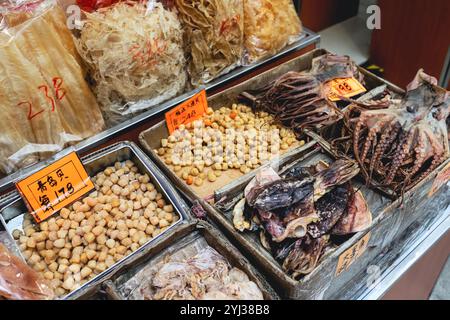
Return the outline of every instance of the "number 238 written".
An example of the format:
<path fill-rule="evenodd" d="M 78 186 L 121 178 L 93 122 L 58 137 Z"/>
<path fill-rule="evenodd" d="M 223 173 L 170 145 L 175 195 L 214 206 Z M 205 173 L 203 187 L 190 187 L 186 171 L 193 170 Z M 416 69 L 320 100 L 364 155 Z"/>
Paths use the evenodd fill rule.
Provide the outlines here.
<path fill-rule="evenodd" d="M 56 108 L 56 101 L 60 101 L 66 96 L 66 91 L 62 87 L 63 83 L 63 79 L 59 77 L 54 77 L 52 80 L 52 91 L 47 84 L 43 84 L 37 87 L 41 94 L 47 99 L 48 103 L 51 108 L 51 112 L 54 112 Z M 31 121 L 34 118 L 45 111 L 45 108 L 39 111 L 35 111 L 35 106 L 29 101 L 21 101 L 16 105 L 20 107 L 24 107 L 28 108 L 28 112 L 27 119 Z"/>

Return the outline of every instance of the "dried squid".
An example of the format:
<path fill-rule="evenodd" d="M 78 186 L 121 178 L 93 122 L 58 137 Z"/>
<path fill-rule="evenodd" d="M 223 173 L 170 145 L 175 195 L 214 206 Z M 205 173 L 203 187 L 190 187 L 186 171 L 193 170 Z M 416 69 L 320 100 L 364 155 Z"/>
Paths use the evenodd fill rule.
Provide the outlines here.
<path fill-rule="evenodd" d="M 355 192 L 349 180 L 359 173 L 359 169 L 356 162 L 349 160 L 339 160 L 327 167 L 321 167 L 320 164 L 310 167 L 295 166 L 281 177 L 270 169 L 262 169 L 249 184 L 244 193 L 245 198 L 236 205 L 234 213 L 234 223 L 237 230 L 242 231 L 246 229 L 253 231 L 258 228 L 252 225 L 256 220 L 259 225 L 261 242 L 263 246 L 270 251 L 281 264 L 283 269 L 294 278 L 310 273 L 316 266 L 327 247 L 331 246 L 330 235 L 344 235 L 364 230 L 371 225 L 371 215 L 363 197 L 359 192 Z M 243 200 L 248 207 L 242 210 Z"/>
<path fill-rule="evenodd" d="M 344 132 L 344 136 L 353 136 L 353 141 L 342 139 L 334 142 L 334 146 L 342 150 L 349 150 L 343 144 L 353 144 L 348 155 L 353 155 L 360 165 L 367 182 L 375 187 L 389 188 L 399 195 L 420 181 L 449 157 L 448 130 L 446 124 L 450 110 L 450 96 L 448 91 L 438 87 L 436 79 L 419 70 L 414 80 L 407 88 L 406 95 L 401 99 L 392 99 L 389 95 L 380 100 L 358 101 L 349 107 L 347 114 L 347 128 L 349 132 Z"/>
<path fill-rule="evenodd" d="M 242 95 L 245 98 L 253 100 L 257 109 L 263 110 L 273 114 L 276 118 L 287 126 L 299 133 L 306 128 L 319 128 L 336 122 L 343 117 L 336 104 L 328 99 L 331 92 L 327 82 L 337 78 L 347 78 L 354 77 L 361 82 L 363 81 L 363 76 L 358 70 L 356 65 L 348 56 L 339 56 L 331 54 L 327 54 L 313 59 L 311 70 L 304 72 L 296 72 L 292 71 L 285 74 L 260 89 L 246 93 Z"/>

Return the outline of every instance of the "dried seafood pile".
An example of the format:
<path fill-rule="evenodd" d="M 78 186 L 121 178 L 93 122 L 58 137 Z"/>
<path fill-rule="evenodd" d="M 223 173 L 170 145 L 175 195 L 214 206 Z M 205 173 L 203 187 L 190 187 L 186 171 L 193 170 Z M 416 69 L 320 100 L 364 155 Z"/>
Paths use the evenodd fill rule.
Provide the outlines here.
<path fill-rule="evenodd" d="M 46 158 L 53 153 L 59 151 L 64 147 L 100 132 L 105 124 L 94 96 L 84 78 L 84 72 L 79 64 L 80 58 L 77 53 L 70 32 L 66 26 L 66 18 L 62 9 L 51 1 L 47 1 L 16 7 L 0 7 L 0 16 L 2 20 L 0 39 L 0 95 L 2 99 L 0 106 L 1 117 L 0 122 L 0 171 L 8 173 Z"/>
<path fill-rule="evenodd" d="M 151 8 L 141 3 L 132 4 L 121 2 L 107 8 L 103 8 L 91 13 L 86 13 L 86 18 L 77 43 L 81 55 L 89 67 L 91 76 L 95 82 L 95 93 L 109 122 L 113 124 L 123 120 L 123 116 L 143 110 L 175 96 L 183 92 L 187 78 L 183 48 L 183 33 L 180 22 L 174 12 L 164 9 L 161 3 L 153 3 Z M 144 99 L 146 103 L 131 103 Z"/>
<path fill-rule="evenodd" d="M 261 291 L 255 283 L 249 280 L 248 276 L 243 272 L 236 268 L 231 268 L 225 258 L 212 248 L 208 246 L 194 256 L 187 259 L 181 260 L 172 259 L 169 257 L 158 266 L 158 270 L 151 278 L 151 284 L 141 289 L 143 296 L 148 300 L 230 300 L 262 300 L 263 296 Z"/>
<path fill-rule="evenodd" d="M 401 99 L 392 99 L 388 94 L 379 99 L 357 102 L 350 106 L 346 116 L 346 128 L 342 133 L 342 137 L 333 142 L 334 148 L 347 155 L 352 156 L 357 160 L 368 183 L 377 187 L 388 187 L 399 195 L 425 177 L 449 157 L 448 130 L 446 124 L 450 110 L 450 99 L 449 92 L 437 86 L 437 81 L 420 70 L 413 81 L 408 87 L 406 95 Z"/>
<path fill-rule="evenodd" d="M 253 99 L 257 109 L 266 111 L 273 115 L 284 124 L 299 133 L 306 128 L 319 128 L 336 122 L 343 116 L 334 102 L 331 102 L 328 98 L 330 90 L 326 83 L 331 80 L 339 78 L 347 78 L 354 77 L 361 82 L 363 81 L 363 75 L 359 72 L 355 63 L 348 56 L 339 56 L 331 54 L 327 54 L 313 59 L 311 70 L 304 72 L 289 72 L 260 89 L 243 94 L 243 97 Z"/>
<path fill-rule="evenodd" d="M 188 70 L 191 77 L 192 85 L 197 86 L 206 83 L 238 66 L 241 60 L 243 53 L 243 0 L 196 0 L 192 1 L 182 0 L 176 0 L 175 2 L 180 18 L 184 25 L 185 33 L 186 50 L 188 57 Z"/>
<path fill-rule="evenodd" d="M 246 52 L 245 59 L 248 64 L 258 60 L 277 53 L 287 45 L 298 39 L 302 30 L 301 22 L 293 5 L 292 0 L 244 0 L 244 38 Z"/>
<path fill-rule="evenodd" d="M 281 177 L 270 168 L 261 170 L 245 189 L 244 194 L 244 199 L 237 203 L 233 211 L 233 222 L 236 228 L 242 232 L 246 230 L 259 231 L 262 245 L 282 264 L 282 268 L 295 279 L 311 272 L 317 265 L 327 248 L 333 245 L 330 235 L 344 235 L 364 230 L 370 226 L 372 218 L 366 202 L 360 193 L 355 191 L 348 180 L 358 174 L 359 170 L 356 162 L 345 160 L 339 160 L 328 166 L 321 162 L 314 166 L 308 167 L 294 167 Z"/>

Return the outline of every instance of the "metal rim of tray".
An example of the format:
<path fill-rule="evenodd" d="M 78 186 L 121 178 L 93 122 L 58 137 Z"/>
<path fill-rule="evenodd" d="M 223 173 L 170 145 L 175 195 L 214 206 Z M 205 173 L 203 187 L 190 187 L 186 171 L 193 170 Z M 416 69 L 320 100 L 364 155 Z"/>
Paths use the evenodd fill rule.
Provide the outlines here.
<path fill-rule="evenodd" d="M 103 157 L 115 151 L 125 148 L 129 148 L 152 175 L 156 183 L 160 188 L 163 193 L 165 198 L 169 200 L 174 207 L 179 216 L 178 220 L 161 233 L 146 242 L 135 251 L 116 262 L 113 265 L 97 275 L 78 288 L 61 297 L 56 298 L 62 300 L 75 299 L 82 295 L 86 291 L 101 283 L 120 269 L 118 267 L 124 264 L 134 256 L 145 250 L 148 245 L 160 242 L 162 238 L 169 236 L 172 230 L 184 222 L 190 220 L 189 209 L 184 200 L 179 195 L 174 188 L 160 170 L 135 143 L 127 141 L 122 141 L 96 151 L 81 158 L 84 165 Z M 7 193 L 0 203 L 0 211 L 18 201 L 23 201 L 17 190 L 12 192 Z M 4 226 L 9 236 L 12 237 L 6 226 L 6 222 L 0 213 L 0 221 Z M 13 239 L 14 243 L 17 245 L 15 240 Z"/>
<path fill-rule="evenodd" d="M 70 152 L 75 151 L 79 153 L 87 152 L 116 136 L 144 123 L 154 116 L 173 107 L 190 98 L 199 92 L 204 89 L 208 91 L 219 87 L 228 81 L 236 79 L 268 63 L 274 62 L 283 56 L 293 52 L 298 51 L 312 44 L 319 44 L 321 36 L 304 27 L 303 29 L 303 37 L 274 55 L 261 60 L 247 66 L 241 66 L 199 88 L 185 93 L 156 106 L 147 111 L 140 114 L 115 126 L 109 128 L 98 134 L 86 139 L 72 147 L 68 147 L 49 158 L 25 168 L 19 170 L 1 179 L 0 180 L 0 193 L 14 187 L 14 183 L 22 178 L 31 174 L 41 169 L 50 163 Z"/>

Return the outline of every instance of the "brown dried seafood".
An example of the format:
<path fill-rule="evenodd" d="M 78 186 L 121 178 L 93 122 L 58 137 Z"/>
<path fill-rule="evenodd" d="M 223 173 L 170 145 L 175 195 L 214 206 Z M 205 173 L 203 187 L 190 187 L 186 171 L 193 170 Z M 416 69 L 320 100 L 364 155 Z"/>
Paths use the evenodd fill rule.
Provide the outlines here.
<path fill-rule="evenodd" d="M 342 116 L 335 103 L 330 101 L 328 98 L 330 91 L 326 83 L 331 80 L 338 78 L 345 78 L 354 77 L 361 82 L 363 81 L 363 76 L 358 70 L 356 64 L 346 56 L 339 56 L 331 54 L 327 54 L 313 59 L 311 71 L 303 72 L 296 72 L 292 71 L 287 73 L 258 90 L 243 94 L 243 98 L 249 98 L 253 100 L 256 108 L 266 111 L 274 115 L 277 119 L 298 132 L 305 128 L 319 128 L 323 126 L 337 122 Z"/>
<path fill-rule="evenodd" d="M 234 213 L 234 225 L 239 231 L 261 229 L 260 237 L 263 244 L 282 265 L 283 269 L 295 278 L 311 272 L 316 266 L 326 247 L 332 244 L 329 236 L 333 234 L 340 235 L 352 233 L 366 229 L 371 225 L 371 214 L 364 199 L 360 193 L 355 191 L 348 181 L 358 174 L 359 170 L 356 162 L 348 160 L 339 160 L 327 167 L 323 168 L 323 163 L 310 167 L 302 167 L 296 166 L 281 177 L 276 174 L 272 169 L 262 169 L 244 191 L 245 198 L 236 205 Z"/>
<path fill-rule="evenodd" d="M 218 76 L 236 67 L 240 62 L 243 52 L 243 0 L 196 0 L 192 1 L 182 0 L 175 0 L 176 6 L 179 12 L 179 17 L 184 25 L 185 33 L 186 50 L 188 53 L 188 70 L 191 77 L 192 84 L 196 86 L 209 82 Z"/>
<path fill-rule="evenodd" d="M 346 116 L 347 131 L 342 135 L 353 138 L 353 140 L 338 138 L 333 144 L 339 150 L 352 154 L 359 163 L 367 182 L 372 185 L 380 187 L 387 187 L 395 191 L 398 195 L 414 185 L 425 177 L 449 157 L 448 133 L 446 123 L 450 110 L 450 99 L 449 92 L 437 86 L 437 80 L 419 70 L 414 80 L 407 88 L 407 92 L 403 99 L 384 99 L 377 101 L 356 102 L 350 106 Z"/>
<path fill-rule="evenodd" d="M 145 298 L 151 300 L 171 300 L 176 299 L 191 300 L 195 299 L 202 300 L 236 300 L 262 300 L 263 296 L 261 291 L 255 283 L 249 280 L 248 276 L 243 272 L 236 268 L 231 268 L 227 261 L 216 251 L 212 248 L 208 246 L 192 257 L 184 260 L 178 260 L 167 257 L 152 278 L 150 287 L 144 287 L 141 290 Z"/>

